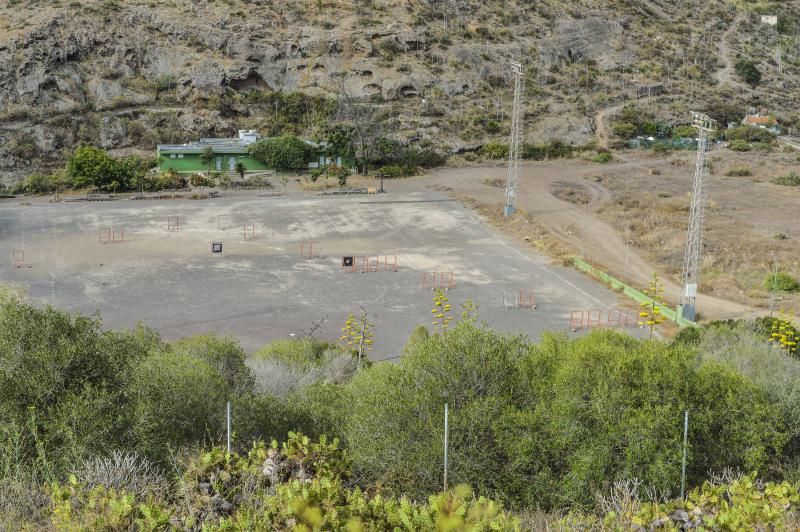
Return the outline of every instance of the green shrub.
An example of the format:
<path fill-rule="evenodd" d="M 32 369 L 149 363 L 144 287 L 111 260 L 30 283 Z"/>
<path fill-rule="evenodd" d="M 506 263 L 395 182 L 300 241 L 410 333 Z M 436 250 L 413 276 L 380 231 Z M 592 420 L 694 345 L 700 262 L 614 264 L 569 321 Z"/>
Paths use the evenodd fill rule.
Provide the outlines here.
<path fill-rule="evenodd" d="M 636 125 L 629 122 L 615 122 L 612 126 L 612 130 L 615 135 L 623 139 L 630 139 L 634 137 L 638 134 L 638 129 Z"/>
<path fill-rule="evenodd" d="M 495 134 L 499 133 L 501 129 L 499 123 L 494 120 L 486 120 L 484 127 L 485 131 L 490 134 Z"/>
<path fill-rule="evenodd" d="M 380 167 L 377 171 L 378 174 L 382 174 L 388 178 L 398 178 L 412 176 L 417 174 L 416 169 L 410 166 L 404 165 L 405 166 L 392 165 L 390 166 L 384 166 Z"/>
<path fill-rule="evenodd" d="M 99 319 L 70 314 L 47 307 L 39 309 L 8 297 L 0 306 L 0 426 L 13 425 L 20 427 L 23 443 L 16 448 L 15 457 L 24 462 L 40 455 L 41 449 L 47 448 L 46 459 L 39 463 L 55 474 L 69 470 L 90 454 L 133 444 L 131 432 L 131 397 L 128 393 L 128 384 L 136 366 L 160 345 L 157 335 L 146 329 L 139 328 L 131 332 L 102 331 Z"/>
<path fill-rule="evenodd" d="M 169 511 L 162 502 L 151 499 L 140 500 L 133 494 L 102 486 L 87 488 L 77 482 L 75 476 L 71 476 L 65 486 L 55 482 L 50 488 L 51 510 L 51 524 L 55 530 L 167 530 L 171 521 Z"/>
<path fill-rule="evenodd" d="M 205 362 L 215 368 L 225 380 L 228 387 L 239 394 L 251 392 L 253 390 L 254 380 L 245 362 L 246 354 L 237 341 L 231 337 L 220 337 L 211 333 L 184 338 L 170 344 L 169 349 L 178 354 L 191 356 Z"/>
<path fill-rule="evenodd" d="M 771 181 L 775 184 L 786 186 L 800 186 L 800 175 L 793 172 L 789 173 L 791 174 L 776 177 Z"/>
<path fill-rule="evenodd" d="M 732 150 L 742 152 L 750 151 L 752 148 L 751 144 L 744 140 L 732 140 L 729 144 L 729 148 Z"/>
<path fill-rule="evenodd" d="M 232 391 L 221 374 L 213 367 L 201 359 L 185 354 L 166 351 L 151 355 L 137 367 L 132 377 L 128 393 L 136 400 L 133 409 L 134 423 L 132 429 L 135 436 L 138 450 L 148 458 L 162 463 L 170 449 L 202 442 L 207 437 L 215 439 L 224 433 L 226 400 L 231 397 Z"/>
<path fill-rule="evenodd" d="M 262 139 L 253 144 L 249 148 L 251 155 L 257 160 L 275 169 L 282 170 L 297 170 L 306 167 L 308 162 L 314 157 L 314 152 L 311 146 L 304 141 L 291 135 L 283 135 L 279 137 Z"/>
<path fill-rule="evenodd" d="M 272 341 L 253 354 L 254 359 L 264 360 L 271 359 L 278 360 L 291 366 L 305 369 L 321 365 L 326 359 L 329 351 L 339 351 L 340 349 L 337 345 L 327 342 L 308 338 L 306 339 L 285 339 Z"/>
<path fill-rule="evenodd" d="M 59 177 L 54 175 L 47 175 L 36 172 L 29 175 L 23 180 L 16 183 L 11 190 L 11 194 L 19 194 L 38 195 L 49 194 L 55 191 Z"/>
<path fill-rule="evenodd" d="M 690 529 L 713 530 L 781 530 L 796 529 L 796 513 L 800 507 L 800 495 L 797 488 L 788 483 L 759 482 L 752 475 L 731 479 L 725 483 L 707 483 L 689 492 L 685 500 L 660 501 L 656 502 L 644 501 L 638 497 L 629 495 L 631 483 L 616 485 L 609 494 L 600 496 L 606 501 L 607 513 L 599 517 L 573 513 L 562 519 L 560 525 L 567 529 L 584 530 L 592 529 L 615 530 L 679 530 Z"/>
<path fill-rule="evenodd" d="M 735 177 L 740 177 L 751 176 L 753 171 L 748 167 L 741 166 L 732 168 L 725 173 L 726 176 Z"/>
<path fill-rule="evenodd" d="M 600 152 L 593 156 L 591 160 L 594 162 L 604 164 L 609 162 L 613 160 L 613 156 L 610 152 L 606 151 L 604 152 Z"/>
<path fill-rule="evenodd" d="M 764 284 L 765 289 L 771 291 L 789 292 L 790 293 L 796 292 L 800 290 L 800 284 L 796 279 L 786 272 L 770 273 L 766 278 Z"/>
<path fill-rule="evenodd" d="M 673 128 L 672 135 L 674 139 L 689 138 L 694 139 L 697 135 L 697 130 L 693 127 L 689 125 L 681 125 Z"/>
<path fill-rule="evenodd" d="M 130 190 L 138 187 L 138 180 L 143 178 L 146 172 L 155 165 L 155 161 L 151 159 L 145 159 L 135 156 L 130 156 L 118 159 L 113 157 L 103 150 L 93 146 L 83 145 L 76 148 L 68 159 L 66 167 L 66 174 L 74 188 L 96 188 L 102 190 Z"/>
<path fill-rule="evenodd" d="M 761 128 L 744 125 L 724 130 L 722 134 L 724 138 L 730 141 L 741 140 L 753 143 L 764 143 L 771 144 L 775 142 L 775 137 L 770 131 Z"/>
<path fill-rule="evenodd" d="M 494 141 L 490 141 L 483 145 L 480 150 L 482 155 L 486 158 L 496 160 L 504 159 L 508 157 L 509 149 L 508 145 L 506 144 Z"/>
<path fill-rule="evenodd" d="M 735 71 L 744 81 L 753 87 L 757 86 L 761 80 L 761 73 L 756 64 L 752 61 L 744 59 L 739 59 L 735 65 Z"/>
<path fill-rule="evenodd" d="M 691 349 L 638 340 L 612 332 L 595 332 L 576 341 L 547 334 L 538 345 L 528 345 L 523 339 L 462 324 L 414 345 L 398 365 L 377 365 L 356 375 L 349 385 L 350 397 L 344 435 L 350 446 L 356 474 L 369 482 L 380 481 L 386 490 L 418 497 L 437 486 L 441 478 L 440 441 L 444 402 L 450 403 L 452 481 L 469 481 L 482 493 L 497 493 L 502 499 L 519 506 L 550 508 L 593 504 L 595 494 L 608 480 L 634 475 L 661 490 L 674 490 L 680 479 L 681 421 L 684 409 L 693 412 L 689 439 L 693 442 L 688 471 L 690 485 L 699 485 L 708 473 L 728 467 L 767 472 L 786 441 L 780 414 L 754 385 L 734 371 L 714 363 L 697 365 Z"/>

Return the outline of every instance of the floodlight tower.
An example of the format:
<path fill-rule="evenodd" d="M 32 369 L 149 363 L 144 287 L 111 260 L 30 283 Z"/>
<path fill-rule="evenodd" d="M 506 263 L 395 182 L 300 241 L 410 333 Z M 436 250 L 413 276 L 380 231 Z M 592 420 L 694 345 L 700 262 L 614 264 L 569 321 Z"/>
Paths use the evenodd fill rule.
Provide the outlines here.
<path fill-rule="evenodd" d="M 506 194 L 506 203 L 504 209 L 504 216 L 509 217 L 514 213 L 517 193 L 519 168 L 519 152 L 522 114 L 521 105 L 521 101 L 523 90 L 523 66 L 518 62 L 512 61 L 511 66 L 514 77 L 514 98 L 512 112 L 512 118 L 511 133 L 509 145 L 509 155 L 507 175 Z"/>
<path fill-rule="evenodd" d="M 696 128 L 699 134 L 695 170 L 691 200 L 687 238 L 682 273 L 682 283 L 677 316 L 693 321 L 696 319 L 696 299 L 702 251 L 702 237 L 704 218 L 705 194 L 705 184 L 708 172 L 707 160 L 710 134 L 717 129 L 717 123 L 706 115 L 692 111 L 692 126 Z"/>

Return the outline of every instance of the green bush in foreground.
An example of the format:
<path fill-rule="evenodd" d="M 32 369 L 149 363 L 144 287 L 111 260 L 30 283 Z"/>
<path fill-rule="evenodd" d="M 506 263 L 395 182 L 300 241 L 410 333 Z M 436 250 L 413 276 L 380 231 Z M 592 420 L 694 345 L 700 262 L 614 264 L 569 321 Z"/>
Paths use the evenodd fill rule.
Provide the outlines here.
<path fill-rule="evenodd" d="M 137 495 L 100 486 L 88 489 L 72 477 L 66 485 L 54 483 L 50 490 L 51 503 L 49 513 L 52 526 L 58 530 L 166 530 L 171 528 L 215 531 L 264 530 L 350 530 L 373 531 L 393 530 L 422 531 L 444 531 L 519 530 L 519 524 L 497 503 L 482 497 L 474 497 L 468 487 L 460 486 L 448 492 L 430 496 L 425 503 L 367 493 L 345 486 L 349 471 L 347 454 L 338 448 L 338 441 L 328 442 L 324 437 L 315 443 L 300 434 L 290 433 L 288 440 L 280 446 L 274 440 L 269 447 L 257 441 L 247 455 L 227 454 L 219 447 L 193 456 L 183 467 L 183 472 L 173 492 L 164 498 L 149 494 Z"/>
<path fill-rule="evenodd" d="M 796 530 L 800 522 L 797 513 L 800 508 L 800 495 L 796 486 L 786 483 L 761 483 L 752 476 L 745 476 L 726 483 L 706 483 L 690 492 L 685 501 L 677 500 L 666 502 L 642 502 L 630 494 L 630 484 L 617 484 L 602 501 L 609 510 L 601 516 L 572 514 L 561 520 L 560 525 L 568 529 L 639 530 L 683 530 L 690 529 L 727 531 L 750 530 Z"/>
<path fill-rule="evenodd" d="M 343 435 L 350 449 L 354 470 L 367 484 L 378 483 L 394 493 L 420 497 L 440 486 L 444 402 L 450 403 L 450 478 L 518 507 L 558 508 L 594 505 L 594 495 L 607 482 L 636 476 L 664 491 L 675 491 L 680 482 L 683 411 L 691 411 L 688 478 L 690 485 L 700 485 L 710 472 L 730 467 L 767 473 L 780 455 L 786 440 L 781 416 L 762 391 L 737 372 L 719 363 L 697 364 L 692 348 L 642 341 L 610 331 L 598 331 L 575 340 L 547 333 L 537 345 L 518 337 L 462 323 L 444 333 L 414 344 L 398 365 L 379 365 L 357 374 L 348 386 L 350 397 Z"/>

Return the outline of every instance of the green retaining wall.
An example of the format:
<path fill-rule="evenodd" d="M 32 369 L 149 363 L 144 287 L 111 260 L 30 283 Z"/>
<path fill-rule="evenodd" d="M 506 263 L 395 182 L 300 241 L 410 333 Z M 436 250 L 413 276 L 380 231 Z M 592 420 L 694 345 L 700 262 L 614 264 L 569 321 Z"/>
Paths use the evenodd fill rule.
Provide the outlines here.
<path fill-rule="evenodd" d="M 640 291 L 633 288 L 605 272 L 596 268 L 590 264 L 576 257 L 571 258 L 576 268 L 594 277 L 603 282 L 611 288 L 616 290 L 620 290 L 626 295 L 638 303 L 651 303 L 652 299 L 648 296 Z M 696 323 L 678 316 L 676 311 L 662 305 L 659 307 L 662 315 L 666 318 L 676 323 L 681 326 L 696 326 Z"/>

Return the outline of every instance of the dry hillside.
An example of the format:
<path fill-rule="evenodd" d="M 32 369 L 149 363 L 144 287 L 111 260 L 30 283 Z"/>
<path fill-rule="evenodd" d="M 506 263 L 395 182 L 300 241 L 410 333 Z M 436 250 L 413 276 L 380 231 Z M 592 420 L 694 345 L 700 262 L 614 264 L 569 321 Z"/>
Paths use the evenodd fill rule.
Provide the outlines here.
<path fill-rule="evenodd" d="M 507 135 L 511 92 L 507 63 L 514 57 L 526 65 L 525 138 L 534 141 L 557 139 L 578 144 L 608 137 L 608 122 L 624 103 L 637 99 L 668 122 L 684 121 L 689 108 L 707 109 L 722 118 L 751 104 L 768 108 L 791 126 L 799 121 L 792 102 L 798 93 L 797 5 L 789 2 L 734 3 L 691 0 L 537 1 L 508 0 L 240 1 L 5 0 L 0 8 L 0 173 L 7 179 L 59 164 L 68 150 L 82 141 L 113 150 L 139 150 L 151 154 L 156 143 L 182 141 L 205 135 L 231 135 L 239 128 L 256 128 L 271 135 L 283 131 L 322 136 L 327 124 L 346 118 L 369 121 L 373 133 L 410 141 L 429 140 L 449 152 L 471 151 L 487 140 Z M 750 58 L 762 72 L 762 81 L 754 89 L 739 79 L 733 66 L 738 57 Z M 779 26 L 761 24 L 759 13 L 779 13 Z"/>

